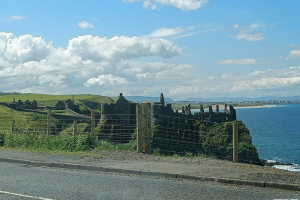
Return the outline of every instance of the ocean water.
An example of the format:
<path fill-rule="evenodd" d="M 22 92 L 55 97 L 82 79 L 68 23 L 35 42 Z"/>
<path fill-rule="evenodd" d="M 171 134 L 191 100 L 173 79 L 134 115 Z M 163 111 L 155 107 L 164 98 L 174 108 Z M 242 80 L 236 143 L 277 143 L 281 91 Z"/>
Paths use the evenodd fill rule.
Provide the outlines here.
<path fill-rule="evenodd" d="M 252 141 L 257 149 L 260 158 L 273 162 L 292 163 L 292 166 L 281 165 L 274 166 L 277 168 L 300 172 L 300 104 L 288 104 L 286 105 L 274 105 L 269 107 L 251 108 L 240 108 L 236 109 L 237 115 L 237 119 L 243 121 L 249 130 L 252 137 Z"/>
<path fill-rule="evenodd" d="M 286 105 L 274 105 L 263 107 L 258 107 L 236 108 L 237 119 L 243 121 L 246 126 L 249 130 L 252 137 L 252 141 L 258 152 L 260 159 L 268 160 L 270 162 L 292 163 L 292 165 L 276 165 L 273 167 L 293 171 L 300 172 L 300 104 L 288 104 Z M 200 112 L 197 110 L 193 110 L 193 112 Z M 221 108 L 219 112 L 224 112 Z"/>

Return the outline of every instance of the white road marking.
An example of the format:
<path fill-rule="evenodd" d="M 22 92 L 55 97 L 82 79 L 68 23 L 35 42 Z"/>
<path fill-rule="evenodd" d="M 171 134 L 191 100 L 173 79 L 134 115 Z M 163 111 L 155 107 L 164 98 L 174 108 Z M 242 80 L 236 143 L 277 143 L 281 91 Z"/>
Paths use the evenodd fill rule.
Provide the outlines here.
<path fill-rule="evenodd" d="M 4 191 L 0 191 L 0 193 L 12 195 L 19 196 L 23 197 L 36 199 L 45 200 L 54 200 L 54 199 L 39 197 L 37 197 L 26 195 L 15 193 L 8 192 Z"/>

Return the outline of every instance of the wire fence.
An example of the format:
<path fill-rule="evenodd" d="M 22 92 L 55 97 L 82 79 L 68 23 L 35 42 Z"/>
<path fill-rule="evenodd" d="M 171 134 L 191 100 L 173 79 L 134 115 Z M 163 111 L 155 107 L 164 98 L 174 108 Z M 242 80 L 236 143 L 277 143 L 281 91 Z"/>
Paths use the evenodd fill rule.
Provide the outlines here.
<path fill-rule="evenodd" d="M 107 114 L 106 116 L 105 114 L 105 119 L 101 119 L 97 125 L 96 124 L 96 128 L 95 133 L 99 141 L 100 140 L 105 140 L 116 143 L 127 143 L 132 140 L 136 140 L 136 115 L 134 114 Z"/>
<path fill-rule="evenodd" d="M 88 134 L 93 133 L 96 137 L 97 140 L 104 140 L 116 143 L 127 143 L 131 140 L 136 139 L 134 135 L 136 128 L 136 115 L 132 114 L 116 114 L 106 115 L 105 119 L 101 119 L 101 114 L 92 112 L 90 115 L 70 116 L 61 114 L 53 113 L 47 111 L 43 112 L 22 112 L 22 115 L 16 111 L 11 113 L 1 113 L 0 124 L 1 131 L 5 132 L 18 133 L 22 134 L 35 132 L 36 133 L 42 133 L 53 136 L 65 134 L 65 135 L 84 134 Z"/>
<path fill-rule="evenodd" d="M 103 115 L 93 111 L 89 114 L 82 115 L 78 114 L 71 116 L 62 112 L 50 111 L 45 110 L 37 112 L 22 112 L 22 116 L 18 111 L 7 112 L 0 113 L 0 131 L 15 134 L 37 133 L 51 136 L 68 135 L 91 134 L 93 140 L 98 142 L 105 141 L 118 144 L 124 144 L 129 143 L 134 140 L 137 140 L 137 150 L 147 152 L 156 155 L 166 155 L 175 156 L 173 155 L 188 156 L 197 155 L 214 157 L 229 160 L 233 160 L 234 155 L 233 150 L 233 129 L 232 122 L 217 123 L 205 122 L 188 118 L 183 114 L 179 117 L 158 114 L 152 115 L 151 110 L 146 113 L 134 114 L 107 114 Z M 256 149 L 252 144 L 250 133 L 243 123 L 239 121 L 238 126 L 238 136 L 239 140 L 238 147 L 238 158 L 239 162 L 252 163 L 260 163 Z M 139 140 L 139 131 L 142 134 Z M 144 147 L 139 149 L 139 144 Z"/>
<path fill-rule="evenodd" d="M 152 129 L 151 140 L 151 152 L 160 155 L 171 155 L 190 156 L 195 155 L 206 156 L 229 160 L 233 160 L 234 155 L 233 132 L 233 122 L 215 123 L 206 123 L 182 117 L 162 116 L 157 116 L 160 120 L 155 121 L 155 125 Z M 239 162 L 260 164 L 260 162 L 256 148 L 252 143 L 252 139 L 248 130 L 242 122 L 238 122 L 238 139 L 239 141 L 237 145 L 238 150 L 238 160 Z"/>

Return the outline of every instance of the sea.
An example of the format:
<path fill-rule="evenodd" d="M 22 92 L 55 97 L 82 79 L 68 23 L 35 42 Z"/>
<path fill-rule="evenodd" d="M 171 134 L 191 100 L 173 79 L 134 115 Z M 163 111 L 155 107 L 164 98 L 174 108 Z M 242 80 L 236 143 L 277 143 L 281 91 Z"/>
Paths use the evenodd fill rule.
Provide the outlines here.
<path fill-rule="evenodd" d="M 243 121 L 246 126 L 249 130 L 252 137 L 252 141 L 258 152 L 260 158 L 271 162 L 291 163 L 291 165 L 276 165 L 273 167 L 293 171 L 300 172 L 300 104 L 287 104 L 285 105 L 273 105 L 262 107 L 237 108 L 236 111 L 237 115 L 237 119 Z"/>
<path fill-rule="evenodd" d="M 249 130 L 252 137 L 252 141 L 258 152 L 260 159 L 263 159 L 270 163 L 274 163 L 278 162 L 287 164 L 290 163 L 290 165 L 274 165 L 273 167 L 290 171 L 300 172 L 300 104 L 287 104 L 285 105 L 270 105 L 262 107 L 254 107 L 236 108 L 237 120 L 243 121 L 246 126 Z"/>

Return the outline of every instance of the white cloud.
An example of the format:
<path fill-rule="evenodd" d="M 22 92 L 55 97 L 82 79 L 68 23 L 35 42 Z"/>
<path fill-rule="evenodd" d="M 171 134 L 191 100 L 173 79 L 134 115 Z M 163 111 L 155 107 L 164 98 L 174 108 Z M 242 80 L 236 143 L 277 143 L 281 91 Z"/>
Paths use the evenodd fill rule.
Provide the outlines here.
<path fill-rule="evenodd" d="M 10 16 L 10 19 L 20 20 L 24 18 L 25 18 L 25 16 L 15 15 L 14 16 Z"/>
<path fill-rule="evenodd" d="M 263 26 L 260 24 L 255 23 L 248 26 L 241 30 L 238 34 L 234 36 L 234 38 L 239 40 L 242 39 L 245 41 L 260 41 L 266 38 L 265 37 L 263 34 L 264 33 L 255 33 L 253 34 L 252 32 L 261 27 Z M 236 29 L 240 27 L 237 24 L 233 27 Z"/>
<path fill-rule="evenodd" d="M 177 87 L 173 89 L 172 88 L 169 92 L 170 95 L 180 95 L 195 94 L 200 92 L 200 88 L 199 87 L 191 86 L 181 86 Z"/>
<path fill-rule="evenodd" d="M 249 27 L 249 30 L 252 31 L 253 31 L 258 28 L 261 27 L 262 27 L 262 25 L 257 23 L 253 23 L 255 24 L 251 24 Z"/>
<path fill-rule="evenodd" d="M 149 35 L 147 36 L 155 38 L 164 37 L 176 35 L 181 33 L 185 31 L 182 28 L 178 27 L 176 28 L 161 28 L 157 30 L 156 30 Z"/>
<path fill-rule="evenodd" d="M 157 5 L 156 4 L 151 2 L 152 1 L 146 0 L 145 0 L 143 6 L 144 7 L 148 9 L 156 9 L 157 7 Z"/>
<path fill-rule="evenodd" d="M 55 93 L 55 87 L 58 93 L 69 92 L 73 90 L 76 92 L 87 92 L 84 85 L 89 86 L 96 84 L 106 84 L 106 86 L 118 84 L 129 85 L 129 80 L 138 81 L 147 80 L 156 75 L 144 68 L 140 73 L 130 73 L 129 70 L 134 71 L 134 67 L 126 67 L 123 63 L 144 57 L 152 56 L 156 56 L 164 58 L 170 58 L 181 54 L 181 48 L 169 40 L 159 38 L 118 36 L 111 38 L 102 38 L 95 36 L 85 35 L 70 39 L 69 44 L 66 48 L 55 48 L 49 43 L 40 37 L 34 37 L 30 35 L 16 36 L 11 33 L 0 32 L 0 82 L 1 90 L 6 91 L 38 92 L 49 93 Z M 126 76 L 121 78 L 119 74 L 127 71 Z M 109 74 L 103 78 L 102 74 Z M 158 68 L 153 66 L 153 70 Z M 105 89 L 100 90 L 105 93 Z M 48 86 L 52 88 L 47 90 Z"/>
<path fill-rule="evenodd" d="M 5 21 L 16 20 L 20 20 L 25 18 L 25 16 L 16 15 L 12 15 L 14 16 L 10 16 L 9 18 L 3 18 L 0 20 Z"/>
<path fill-rule="evenodd" d="M 243 59 L 233 59 L 223 60 L 218 62 L 219 64 L 230 65 L 242 65 L 253 64 L 257 64 L 257 63 L 256 59 L 250 59 L 247 58 Z"/>
<path fill-rule="evenodd" d="M 194 31 L 195 29 L 194 25 L 186 28 L 177 27 L 175 28 L 161 28 L 154 31 L 151 34 L 147 35 L 146 36 L 146 37 L 155 38 L 162 38 L 177 39 L 185 37 L 188 37 L 193 35 L 198 34 L 202 32 L 207 32 L 205 31 Z M 213 30 L 208 30 L 211 31 Z"/>
<path fill-rule="evenodd" d="M 93 61 L 98 62 L 102 60 L 117 61 L 123 59 L 128 59 L 144 57 L 153 56 L 159 56 L 165 58 L 170 58 L 181 54 L 181 48 L 176 45 L 172 42 L 167 40 L 158 38 L 156 39 L 152 39 L 144 37 L 135 37 L 117 36 L 110 39 L 106 38 L 101 38 L 97 36 L 86 35 L 75 38 L 70 40 L 67 49 L 68 54 L 80 56 L 84 61 L 89 59 Z"/>
<path fill-rule="evenodd" d="M 244 41 L 259 41 L 265 39 L 265 36 L 264 38 L 263 33 L 251 34 L 253 35 L 246 33 L 242 33 L 238 34 L 234 37 L 237 39 L 244 39 Z"/>
<path fill-rule="evenodd" d="M 94 25 L 93 24 L 88 22 L 84 20 L 85 21 L 82 21 L 78 23 L 78 27 L 85 29 L 88 28 L 94 28 Z"/>
<path fill-rule="evenodd" d="M 288 43 L 288 47 L 292 49 L 298 48 L 296 47 L 298 46 L 294 43 L 290 43 L 289 45 Z"/>
<path fill-rule="evenodd" d="M 53 48 L 51 43 L 47 43 L 40 37 L 34 37 L 32 36 L 27 34 L 19 37 L 17 37 L 10 33 L 5 33 L 1 32 L 0 35 L 0 52 L 3 56 L 2 58 L 6 60 L 13 62 L 21 63 L 31 61 L 39 61 L 46 58 L 51 52 Z"/>
<path fill-rule="evenodd" d="M 260 88 L 265 88 L 263 87 L 270 88 L 276 88 L 286 86 L 284 87 L 288 86 L 299 85 L 300 83 L 300 77 L 293 77 L 289 78 L 264 78 L 256 81 L 252 84 Z"/>
<path fill-rule="evenodd" d="M 68 46 L 56 48 L 42 38 L 29 35 L 17 36 L 10 33 L 0 33 L 0 86 L 2 91 L 36 92 L 52 94 L 71 93 L 94 93 L 111 96 L 122 92 L 134 95 L 145 95 L 156 96 L 162 92 L 171 97 L 183 98 L 181 95 L 198 97 L 203 96 L 207 97 L 216 96 L 230 96 L 264 95 L 272 91 L 293 91 L 292 95 L 297 94 L 300 88 L 300 67 L 295 66 L 279 70 L 257 70 L 247 74 L 228 73 L 222 74 L 202 74 L 195 66 L 187 64 L 172 64 L 172 59 L 165 62 L 141 62 L 140 58 L 151 56 L 156 56 L 164 58 L 170 58 L 181 54 L 181 47 L 166 39 L 145 37 L 133 37 L 119 36 L 111 38 L 104 38 L 87 35 L 77 37 L 70 39 Z M 243 59 L 232 59 L 219 61 L 220 64 L 232 64 L 259 64 L 256 59 L 245 58 Z M 290 55 L 299 55 L 293 53 Z"/>
<path fill-rule="evenodd" d="M 84 86 L 89 87 L 96 85 L 100 86 L 111 85 L 117 85 L 128 84 L 128 81 L 124 78 L 119 77 L 109 74 L 105 74 L 107 75 L 101 75 L 96 78 L 90 78 L 85 84 L 84 82 Z"/>
<path fill-rule="evenodd" d="M 63 80 L 67 77 L 66 76 L 61 74 L 56 75 L 42 74 L 44 75 L 40 75 L 37 79 L 39 84 L 41 85 L 45 85 L 53 87 L 56 85 L 60 85 L 64 83 L 65 81 Z"/>
<path fill-rule="evenodd" d="M 156 9 L 157 7 L 156 3 L 160 4 L 161 5 L 171 6 L 175 7 L 184 11 L 196 10 L 203 7 L 207 2 L 208 4 L 208 0 L 121 0 L 124 2 L 130 2 L 128 3 L 139 1 L 144 1 L 143 6 L 148 9 Z"/>
<path fill-rule="evenodd" d="M 288 55 L 287 59 L 294 58 L 300 58 L 300 50 L 292 50 L 291 52 L 290 50 L 289 57 Z"/>
<path fill-rule="evenodd" d="M 236 24 L 232 27 L 236 29 L 240 27 L 238 26 L 240 25 Z"/>
<path fill-rule="evenodd" d="M 297 87 L 300 87 L 300 67 L 290 67 L 290 68 L 278 70 L 273 70 L 269 69 L 265 71 L 255 71 L 247 76 L 242 76 L 238 79 L 240 80 L 235 80 L 232 90 L 233 92 L 254 91 L 252 92 L 262 91 L 266 92 L 270 89 L 275 90 L 280 90 L 283 88 L 291 88 L 289 89 L 295 88 L 295 90 L 298 90 Z"/>
<path fill-rule="evenodd" d="M 238 81 L 234 83 L 234 88 L 233 86 L 232 91 L 238 92 L 250 90 L 251 91 L 263 90 L 272 89 L 278 89 L 291 87 L 296 86 L 300 86 L 300 77 L 291 77 L 289 78 L 263 78 L 252 82 L 246 81 Z"/>

